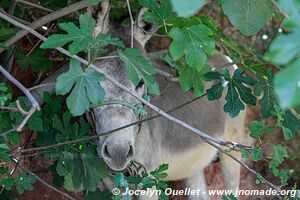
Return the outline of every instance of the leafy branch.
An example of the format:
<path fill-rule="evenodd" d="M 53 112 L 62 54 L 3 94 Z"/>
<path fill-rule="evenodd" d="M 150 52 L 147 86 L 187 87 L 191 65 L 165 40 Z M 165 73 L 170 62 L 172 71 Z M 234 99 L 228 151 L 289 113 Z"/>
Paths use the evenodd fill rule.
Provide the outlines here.
<path fill-rule="evenodd" d="M 103 71 L 92 64 L 90 64 L 89 67 L 100 73 L 105 75 L 106 79 L 115 85 L 127 92 L 140 101 L 155 111 L 159 114 L 173 122 L 191 131 L 195 134 L 201 137 L 205 142 L 223 152 L 217 144 L 222 145 L 227 145 L 228 143 L 220 140 L 216 138 L 212 137 L 208 135 L 188 124 L 168 114 L 139 96 L 125 86 L 120 83 L 110 76 L 104 73 L 103 72 Z M 24 29 L 40 39 L 45 41 L 47 39 L 32 29 L 20 23 L 1 13 L 0 14 L 0 18 L 1 18 L 8 21 L 18 27 Z M 64 54 L 77 60 L 83 64 L 87 65 L 90 63 L 89 62 L 75 55 L 73 55 L 66 50 L 60 47 L 59 48 L 55 48 L 59 51 Z M 241 164 L 243 166 L 252 173 L 257 174 L 254 170 L 252 170 L 243 163 L 239 162 L 238 158 L 235 157 L 229 154 L 226 154 L 230 157 Z M 277 190 L 280 190 L 275 186 L 267 181 L 265 181 L 267 185 Z M 231 144 L 232 144 L 232 142 L 228 142 Z"/>

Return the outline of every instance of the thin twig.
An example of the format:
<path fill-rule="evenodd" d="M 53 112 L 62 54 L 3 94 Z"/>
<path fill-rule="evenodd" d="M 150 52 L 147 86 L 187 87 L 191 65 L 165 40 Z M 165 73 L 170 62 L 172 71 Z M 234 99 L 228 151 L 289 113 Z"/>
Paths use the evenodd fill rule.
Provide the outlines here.
<path fill-rule="evenodd" d="M 50 9 L 37 4 L 34 4 L 34 3 L 22 0 L 14 0 L 18 3 L 21 3 L 32 7 L 37 8 L 41 10 L 43 10 L 49 12 L 54 12 L 54 11 Z"/>
<path fill-rule="evenodd" d="M 29 170 L 20 164 L 20 163 L 16 158 L 12 157 L 11 158 L 13 162 L 15 162 L 18 167 L 19 167 L 25 172 L 33 176 L 41 183 L 52 190 L 67 198 L 72 200 L 76 200 L 75 198 L 64 192 L 56 188 L 45 181 L 38 176 L 34 173 Z"/>
<path fill-rule="evenodd" d="M 42 41 L 43 40 L 39 40 L 31 49 L 26 55 L 27 58 L 39 45 Z M 55 23 L 53 23 L 47 30 L 45 34 L 42 35 L 44 36 L 48 35 L 48 34 L 52 29 L 54 27 Z"/>
<path fill-rule="evenodd" d="M 216 144 L 222 145 L 226 145 L 226 142 L 220 140 L 220 139 L 212 137 L 188 124 L 172 116 L 161 110 L 161 109 L 150 103 L 148 101 L 134 93 L 133 91 L 117 81 L 112 77 L 108 75 L 94 65 L 90 63 L 90 67 L 94 69 L 96 71 L 100 73 L 105 75 L 106 79 L 115 85 L 127 92 L 134 97 L 156 112 L 174 123 L 179 125 L 191 131 L 195 134 L 201 137 L 201 139 L 214 147 L 216 146 Z M 16 21 L 1 13 L 0 12 L 0 17 L 21 28 L 24 29 L 32 34 L 37 37 L 43 40 L 46 40 L 46 38 L 42 36 L 42 35 L 30 28 Z M 76 55 L 72 55 L 66 50 L 62 48 L 55 48 L 59 51 L 64 54 L 77 60 L 83 64 L 88 66 L 89 62 Z M 268 185 L 273 188 L 276 189 L 272 185 Z"/>
<path fill-rule="evenodd" d="M 169 81 L 174 82 L 178 82 L 179 80 L 179 78 L 177 77 L 175 77 L 171 74 L 162 70 L 155 68 L 155 74 L 156 74 L 165 78 Z"/>
<path fill-rule="evenodd" d="M 17 100 L 16 103 L 16 105 L 19 111 L 20 112 L 24 115 L 28 115 L 28 112 L 24 110 L 20 104 L 19 100 Z"/>
<path fill-rule="evenodd" d="M 134 25 L 135 23 L 133 19 L 131 8 L 129 0 L 126 0 L 129 14 L 130 18 L 131 28 L 131 48 L 133 48 L 134 44 Z"/>
<path fill-rule="evenodd" d="M 26 124 L 30 118 L 34 113 L 37 109 L 37 107 L 32 106 L 32 107 L 29 111 L 28 113 L 23 120 L 19 126 L 17 127 L 16 131 L 21 132 L 23 128 Z"/>
<path fill-rule="evenodd" d="M 19 112 L 21 111 L 17 108 L 5 106 L 0 106 L 0 110 L 10 110 L 15 112 Z"/>
<path fill-rule="evenodd" d="M 78 2 L 54 12 L 51 13 L 47 15 L 32 23 L 29 27 L 32 29 L 36 29 L 52 21 L 62 17 L 66 15 L 70 14 L 76 11 L 84 8 L 88 6 L 89 5 L 88 0 L 85 0 Z M 15 36 L 5 41 L 4 44 L 7 47 L 11 46 L 13 44 L 22 38 L 29 33 L 28 31 L 24 30 L 19 30 L 21 31 L 17 32 Z M 0 49 L 0 53 L 4 51 L 4 49 Z"/>
<path fill-rule="evenodd" d="M 43 83 L 45 84 L 40 84 L 27 89 L 29 90 L 30 91 L 43 87 L 46 87 L 55 85 L 57 83 Z"/>

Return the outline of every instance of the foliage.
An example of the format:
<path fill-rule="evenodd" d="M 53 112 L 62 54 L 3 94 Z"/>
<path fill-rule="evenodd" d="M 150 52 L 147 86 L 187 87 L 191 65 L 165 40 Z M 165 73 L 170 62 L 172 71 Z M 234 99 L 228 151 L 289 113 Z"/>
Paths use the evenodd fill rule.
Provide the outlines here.
<path fill-rule="evenodd" d="M 187 17 L 192 15 L 202 7 L 205 3 L 205 1 L 203 0 L 191 0 L 187 2 L 179 1 L 181 0 L 171 0 L 174 10 L 176 11 L 178 15 L 183 17 Z"/>
<path fill-rule="evenodd" d="M 198 21 L 191 21 L 187 23 L 182 27 L 175 27 L 170 31 L 169 35 L 173 40 L 170 46 L 170 54 L 174 60 L 179 60 L 185 53 L 185 63 L 191 67 L 195 68 L 199 71 L 204 67 L 207 60 L 207 55 L 211 55 L 214 49 L 214 45 L 213 34 L 211 30 L 206 26 L 202 24 L 197 24 L 200 22 Z"/>
<path fill-rule="evenodd" d="M 271 18 L 274 10 L 274 6 L 270 0 L 241 0 L 237 1 L 233 0 L 219 0 L 218 2 L 221 4 L 224 14 L 227 15 L 231 23 L 240 31 L 245 35 L 249 36 L 254 34 L 261 30 L 265 24 L 266 20 Z"/>
<path fill-rule="evenodd" d="M 168 164 L 163 164 L 158 167 L 158 168 L 154 170 L 149 173 L 144 172 L 140 175 L 134 176 L 129 176 L 128 178 L 128 182 L 135 185 L 133 186 L 137 189 L 139 189 L 146 190 L 155 187 L 156 189 L 162 191 L 158 194 L 160 194 L 159 198 L 162 200 L 164 200 L 168 199 L 168 197 L 164 192 L 164 191 L 168 186 L 168 184 L 160 181 L 162 179 L 167 177 L 167 174 L 165 172 L 168 168 Z"/>
<path fill-rule="evenodd" d="M 180 86 L 184 92 L 192 90 L 197 97 L 204 94 L 205 83 L 210 82 L 210 87 L 206 89 L 207 99 L 211 101 L 225 98 L 224 112 L 235 118 L 248 106 L 255 106 L 258 102 L 262 119 L 253 121 L 248 126 L 250 135 L 256 142 L 251 150 L 243 148 L 239 150 L 243 159 L 251 159 L 255 162 L 268 162 L 269 171 L 280 181 L 281 186 L 287 185 L 289 176 L 293 176 L 285 163 L 292 156 L 284 142 L 277 144 L 270 142 L 271 137 L 282 137 L 286 142 L 295 140 L 300 127 L 299 112 L 300 98 L 299 75 L 300 25 L 300 2 L 296 0 L 239 0 L 218 0 L 216 5 L 205 5 L 208 1 L 200 0 L 181 1 L 177 0 L 140 0 L 131 2 L 133 12 L 137 12 L 141 5 L 149 9 L 142 16 L 146 22 L 156 26 L 160 35 L 172 40 L 164 59 L 172 69 L 172 75 L 178 76 Z M 53 174 L 53 183 L 68 190 L 85 190 L 84 199 L 118 199 L 122 196 L 112 196 L 111 192 L 97 189 L 98 183 L 109 174 L 102 159 L 98 156 L 95 144 L 89 140 L 91 129 L 81 116 L 92 107 L 117 103 L 130 108 L 137 114 L 146 114 L 145 109 L 139 104 L 123 101 L 104 101 L 105 93 L 100 83 L 106 80 L 105 75 L 93 70 L 89 65 L 98 59 L 118 59 L 125 68 L 132 83 L 137 87 L 142 81 L 146 84 L 148 91 L 159 96 L 160 91 L 158 84 L 153 76 L 155 68 L 137 48 L 127 48 L 120 38 L 115 38 L 107 33 L 93 34 L 97 22 L 87 14 L 78 12 L 68 18 L 59 19 L 58 30 L 54 28 L 48 32 L 50 36 L 40 47 L 34 46 L 28 51 L 23 50 L 23 44 L 19 41 L 13 58 L 20 68 L 31 68 L 34 75 L 42 75 L 55 69 L 56 64 L 47 58 L 54 48 L 67 46 L 70 54 L 82 56 L 86 52 L 89 64 L 84 66 L 73 58 L 69 62 L 69 70 L 61 74 L 56 81 L 55 90 L 57 96 L 52 97 L 46 92 L 43 97 L 45 104 L 40 111 L 36 111 L 28 121 L 25 128 L 36 136 L 35 146 L 53 145 L 40 153 L 46 158 L 52 161 L 53 165 L 49 168 Z M 255 48 L 237 42 L 216 24 L 216 20 L 204 14 L 192 16 L 203 7 L 214 13 L 214 6 L 218 6 L 222 10 L 217 15 L 226 15 L 233 26 L 245 36 L 251 36 L 258 33 L 272 16 L 275 22 L 280 23 L 283 33 L 276 28 L 276 33 L 264 55 Z M 30 109 L 24 97 L 18 97 L 7 84 L 0 83 L 0 106 L 11 109 L 0 109 L 0 134 L 13 129 L 26 117 L 19 109 L 19 104 L 25 112 Z M 168 199 L 164 192 L 168 185 L 160 180 L 167 177 L 168 164 L 163 164 L 153 171 L 127 177 L 118 172 L 114 177 L 114 184 L 122 189 L 127 189 L 131 183 L 138 189 L 155 188 L 162 191 L 160 199 Z M 32 190 L 35 177 L 31 174 L 24 173 L 11 175 L 7 167 L 0 167 L 1 178 L 0 182 L 6 191 L 16 190 L 21 194 L 26 190 Z M 20 138 L 25 134 L 13 131 L 0 138 L 0 161 L 8 165 L 12 163 L 10 154 L 15 152 L 11 144 L 20 145 Z M 232 73 L 226 65 L 224 71 L 216 71 L 206 62 L 216 51 L 216 46 L 224 51 L 238 67 Z M 5 48 L 4 42 L 16 34 L 16 30 L 0 19 L 0 48 Z M 113 11 L 110 17 L 117 20 L 127 16 L 126 1 L 114 0 L 112 4 Z M 39 0 L 42 6 L 55 10 L 64 8 L 77 0 Z M 23 14 L 36 17 L 42 16 L 30 7 L 25 9 L 18 5 L 13 15 L 22 19 Z M 11 1 L 5 0 L 0 2 L 1 9 L 8 10 Z M 256 184 L 266 183 L 261 173 L 256 178 Z M 97 5 L 101 0 L 88 0 L 89 4 Z M 234 195 L 227 195 L 222 199 L 235 199 Z M 269 153 L 264 148 L 266 144 L 271 145 Z M 274 130 L 282 130 L 282 135 L 275 134 Z M 270 118 L 276 118 L 276 123 L 270 123 Z M 129 21 L 127 17 L 124 24 Z M 68 143 L 75 140 L 78 142 Z"/>
<path fill-rule="evenodd" d="M 45 56 L 46 51 L 42 49 L 36 49 L 28 55 L 26 55 L 21 51 L 22 50 L 16 51 L 15 58 L 18 64 L 21 68 L 26 68 L 31 67 L 34 72 L 40 72 L 45 71 L 51 68 L 52 64 L 52 62 L 48 59 Z"/>
<path fill-rule="evenodd" d="M 252 92 L 250 88 L 244 85 L 254 85 L 256 82 L 256 80 L 250 77 L 243 75 L 243 71 L 240 69 L 236 69 L 232 77 L 230 77 L 229 69 L 225 69 L 222 73 L 216 72 L 210 72 L 205 75 L 208 80 L 219 80 L 219 82 L 211 87 L 211 88 L 207 90 L 207 95 L 209 100 L 216 100 L 221 98 L 224 88 L 224 84 L 228 86 L 227 94 L 225 98 L 227 103 L 224 106 L 224 111 L 229 113 L 230 117 L 237 117 L 240 111 L 245 109 L 244 103 L 252 105 L 256 105 L 256 99 Z"/>
<path fill-rule="evenodd" d="M 69 71 L 63 74 L 58 77 L 57 82 L 55 89 L 57 94 L 64 95 L 71 91 L 71 92 L 67 99 L 67 103 L 68 107 L 73 115 L 74 116 L 82 115 L 85 111 L 89 109 L 90 107 L 99 105 L 103 102 L 104 94 L 105 93 L 99 82 L 105 80 L 104 75 L 97 73 L 93 69 L 89 68 L 85 70 L 82 70 L 81 63 L 74 59 L 70 60 L 70 67 Z"/>
<path fill-rule="evenodd" d="M 130 49 L 128 48 L 123 51 L 118 51 L 118 54 L 121 60 L 124 62 L 127 73 L 128 73 L 131 80 L 134 84 L 136 87 L 140 82 L 142 78 L 143 80 L 148 87 L 149 88 L 149 92 L 159 95 L 159 88 L 156 80 L 150 75 L 154 73 L 154 68 L 150 62 L 142 58 L 142 57 L 139 51 L 135 49 Z"/>
<path fill-rule="evenodd" d="M 100 34 L 96 37 L 93 37 L 93 31 L 96 25 L 96 21 L 92 18 L 85 14 L 80 16 L 79 20 L 80 26 L 79 28 L 72 22 L 58 24 L 60 28 L 69 34 L 56 34 L 49 37 L 41 46 L 41 48 L 54 48 L 63 46 L 66 44 L 71 42 L 68 49 L 71 54 L 76 54 L 80 52 L 85 52 L 99 49 L 109 44 L 115 45 L 123 47 L 123 43 L 117 39 L 116 39 L 104 34 Z"/>
<path fill-rule="evenodd" d="M 294 107 L 300 104 L 300 98 L 299 76 L 295 75 L 299 73 L 299 62 L 300 62 L 298 53 L 299 51 L 299 46 L 298 39 L 300 35 L 299 19 L 300 17 L 300 2 L 292 0 L 287 1 L 279 0 L 278 5 L 288 17 L 282 21 L 284 26 L 288 31 L 288 33 L 283 35 L 278 36 L 271 44 L 266 55 L 266 59 L 273 63 L 273 64 L 280 65 L 283 69 L 280 73 L 276 74 L 274 82 L 275 90 L 278 96 L 279 104 L 284 108 L 289 108 Z M 281 48 L 284 46 L 286 48 Z"/>

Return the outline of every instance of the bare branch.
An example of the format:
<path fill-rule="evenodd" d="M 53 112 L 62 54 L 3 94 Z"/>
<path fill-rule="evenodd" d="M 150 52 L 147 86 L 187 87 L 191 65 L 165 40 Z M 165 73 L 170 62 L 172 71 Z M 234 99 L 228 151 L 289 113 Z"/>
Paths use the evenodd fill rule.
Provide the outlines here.
<path fill-rule="evenodd" d="M 19 112 L 21 111 L 17 108 L 5 106 L 0 106 L 0 110 L 10 110 L 15 112 Z"/>
<path fill-rule="evenodd" d="M 134 23 L 135 23 L 133 19 L 131 8 L 129 0 L 126 0 L 129 14 L 130 18 L 131 28 L 131 48 L 133 48 L 134 44 Z"/>
<path fill-rule="evenodd" d="M 8 72 L 0 65 L 0 71 L 6 78 L 20 89 L 27 97 L 31 103 L 33 107 L 37 107 L 35 108 L 40 109 L 39 105 L 38 103 L 26 87 L 23 85 L 17 80 Z M 1 13 L 0 13 L 1 16 L 3 14 Z"/>
<path fill-rule="evenodd" d="M 14 0 L 18 3 L 21 3 L 32 7 L 37 8 L 41 10 L 43 10 L 49 12 L 54 12 L 54 11 L 48 8 L 46 8 L 40 5 L 32 3 L 33 2 L 30 2 L 22 0 Z"/>
<path fill-rule="evenodd" d="M 46 87 L 55 85 L 57 83 L 43 83 L 45 84 L 40 84 L 27 89 L 29 90 L 30 91 L 43 87 Z"/>
<path fill-rule="evenodd" d="M 35 111 L 40 109 L 38 102 L 37 102 L 28 89 L 24 86 L 9 73 L 0 65 L 0 71 L 6 78 L 20 89 L 27 97 L 31 103 L 32 106 L 28 113 L 22 109 L 20 105 L 19 106 L 19 110 L 23 113 L 27 113 L 26 117 L 23 120 L 19 126 L 15 129 L 10 130 L 0 134 L 0 138 L 1 137 L 15 130 L 19 132 L 21 131 L 26 124 L 27 122 Z M 17 105 L 18 107 L 18 102 Z"/>
<path fill-rule="evenodd" d="M 171 74 L 167 72 L 160 70 L 156 68 L 155 67 L 155 72 L 156 74 L 165 78 L 169 81 L 174 82 L 178 82 L 179 80 L 179 78 L 177 77 L 175 77 Z"/>
<path fill-rule="evenodd" d="M 16 158 L 12 157 L 13 162 L 15 162 L 17 166 L 18 166 L 25 172 L 32 175 L 33 176 L 41 183 L 52 190 L 58 193 L 67 198 L 72 200 L 76 200 L 75 198 L 64 192 L 63 192 L 60 190 L 54 187 L 48 183 L 46 182 L 34 173 L 29 170 L 20 164 L 20 163 Z"/>
<path fill-rule="evenodd" d="M 36 29 L 52 21 L 69 14 L 86 7 L 89 5 L 88 0 L 84 0 L 79 2 L 78 2 L 54 12 L 50 13 L 50 14 L 43 17 L 33 23 L 29 26 L 32 29 Z M 29 33 L 28 31 L 24 30 L 19 30 L 21 31 L 17 32 L 15 36 L 5 41 L 4 44 L 7 47 L 11 46 L 13 44 Z M 0 53 L 4 51 L 4 49 L 0 49 Z"/>

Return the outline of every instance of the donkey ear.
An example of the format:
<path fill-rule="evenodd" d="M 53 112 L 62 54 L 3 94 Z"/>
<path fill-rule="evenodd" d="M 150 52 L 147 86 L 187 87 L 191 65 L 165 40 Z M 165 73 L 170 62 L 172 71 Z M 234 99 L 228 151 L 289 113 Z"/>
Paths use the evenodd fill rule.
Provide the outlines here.
<path fill-rule="evenodd" d="M 157 30 L 157 26 L 153 24 L 146 23 L 143 19 L 142 17 L 144 13 L 148 11 L 148 9 L 142 7 L 137 14 L 136 21 L 135 20 L 134 35 L 135 39 L 144 47 L 148 40 L 151 38 L 152 34 L 153 33 Z"/>
<path fill-rule="evenodd" d="M 102 0 L 100 4 L 95 6 L 90 6 L 88 7 L 88 11 L 89 15 L 94 17 L 95 18 L 97 23 L 94 31 L 94 35 L 96 36 L 100 33 L 107 33 L 109 30 L 109 14 L 111 6 L 110 1 L 108 0 Z"/>

